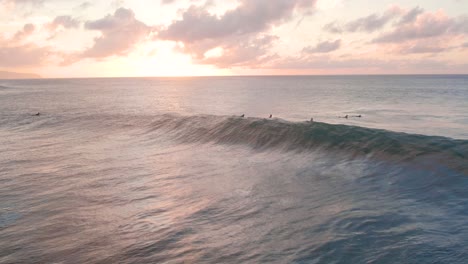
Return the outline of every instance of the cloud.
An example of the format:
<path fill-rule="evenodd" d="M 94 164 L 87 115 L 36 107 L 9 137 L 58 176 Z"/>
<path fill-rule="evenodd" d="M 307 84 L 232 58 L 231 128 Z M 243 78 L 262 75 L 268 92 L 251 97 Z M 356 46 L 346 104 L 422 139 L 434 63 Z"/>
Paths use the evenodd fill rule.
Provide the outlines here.
<path fill-rule="evenodd" d="M 29 36 L 34 32 L 36 27 L 33 24 L 29 23 L 24 25 L 22 30 L 18 31 L 14 36 L 12 40 L 13 42 L 17 42 L 21 41 Z"/>
<path fill-rule="evenodd" d="M 306 53 L 328 53 L 336 50 L 340 48 L 341 46 L 341 41 L 339 38 L 338 40 L 332 41 L 326 41 L 318 43 L 315 47 L 307 47 L 303 49 L 303 52 Z"/>
<path fill-rule="evenodd" d="M 390 6 L 383 14 L 375 13 L 348 22 L 343 24 L 336 21 L 326 24 L 323 28 L 324 30 L 332 33 L 359 32 L 371 33 L 385 29 L 388 29 L 380 33 L 367 43 L 378 44 L 377 48 L 383 48 L 392 53 L 407 54 L 433 54 L 440 53 L 452 50 L 454 46 L 460 46 L 460 36 L 468 34 L 468 16 L 450 17 L 442 11 L 432 12 L 428 12 L 418 6 L 410 9 L 405 9 L 398 6 Z M 314 51 L 314 49 L 309 47 L 305 51 Z M 426 43 L 428 39 L 432 39 L 430 43 Z"/>
<path fill-rule="evenodd" d="M 424 12 L 424 9 L 423 9 L 418 6 L 410 10 L 405 14 L 401 17 L 401 19 L 399 23 L 399 25 L 402 25 L 413 22 L 418 16 Z"/>
<path fill-rule="evenodd" d="M 341 33 L 345 30 L 337 23 L 339 22 L 335 21 L 330 23 L 329 23 L 324 26 L 323 29 L 323 30 L 327 31 L 331 33 Z"/>
<path fill-rule="evenodd" d="M 85 29 L 98 31 L 102 34 L 94 40 L 94 45 L 77 56 L 80 58 L 102 58 L 114 55 L 122 55 L 131 51 L 134 46 L 148 36 L 152 29 L 142 22 L 136 19 L 133 11 L 129 9 L 118 8 L 113 15 L 108 15 L 101 19 L 93 21 L 87 21 L 85 24 Z"/>
<path fill-rule="evenodd" d="M 223 68 L 238 67 L 258 67 L 276 55 L 270 55 L 269 51 L 274 43 L 279 38 L 271 35 L 266 35 L 264 36 L 258 36 L 247 39 L 237 39 L 239 40 L 230 39 L 222 43 L 217 43 L 218 45 L 216 49 L 220 48 L 220 52 L 219 56 L 206 56 L 206 51 L 201 57 L 198 53 L 207 49 L 204 47 L 193 55 L 196 63 L 209 64 Z M 211 43 L 207 46 L 212 47 L 216 43 Z"/>
<path fill-rule="evenodd" d="M 383 43 L 400 42 L 415 39 L 424 39 L 442 36 L 445 35 L 464 34 L 468 33 L 468 19 L 465 17 L 451 18 L 441 11 L 433 13 L 428 12 L 420 14 L 410 23 L 409 23 L 395 27 L 389 32 L 384 33 L 375 39 L 374 42 Z"/>
<path fill-rule="evenodd" d="M 292 13 L 296 9 L 312 8 L 315 1 L 297 0 L 278 0 L 274 1 L 268 0 L 242 0 L 238 8 L 229 11 L 220 17 L 210 14 L 204 6 L 192 6 L 183 13 L 182 20 L 174 21 L 167 29 L 160 32 L 159 36 L 165 39 L 181 41 L 187 42 L 213 38 L 220 38 L 233 35 L 244 35 L 263 31 L 274 25 L 285 21 L 291 18 Z"/>
<path fill-rule="evenodd" d="M 164 4 L 171 4 L 175 2 L 175 0 L 162 0 L 161 3 Z"/>
<path fill-rule="evenodd" d="M 375 13 L 364 17 L 353 20 L 343 25 L 341 25 L 336 21 L 327 24 L 322 28 L 325 30 L 332 33 L 351 32 L 373 32 L 382 28 L 388 24 L 392 20 L 400 16 L 404 11 L 400 7 L 396 6 L 392 6 L 386 10 L 383 14 L 379 14 Z M 411 19 L 411 15 L 408 14 L 412 14 L 413 10 L 407 12 L 408 17 L 407 20 Z"/>
<path fill-rule="evenodd" d="M 91 2 L 85 2 L 81 3 L 78 7 L 78 9 L 84 10 L 89 8 L 93 5 L 92 4 Z"/>
<path fill-rule="evenodd" d="M 59 0 L 0 0 L 0 11 L 6 11 L 6 14 L 14 15 L 14 19 L 22 18 L 26 19 L 34 17 L 37 12 L 45 7 L 47 2 L 57 1 Z"/>
<path fill-rule="evenodd" d="M 374 68 L 389 69 L 389 63 L 382 60 L 372 59 L 353 59 L 339 60 L 326 56 L 312 56 L 314 57 L 298 58 L 287 58 L 279 60 L 270 65 L 271 68 L 280 69 L 338 69 L 361 68 Z"/>
<path fill-rule="evenodd" d="M 44 0 L 0 0 L 0 3 L 11 4 L 25 4 L 40 5 L 44 3 L 46 1 Z"/>
<path fill-rule="evenodd" d="M 267 49 L 276 38 L 267 33 L 274 25 L 278 25 L 291 20 L 295 12 L 300 12 L 308 15 L 314 8 L 316 0 L 240 0 L 239 4 L 234 10 L 229 10 L 221 16 L 214 15 L 208 12 L 206 6 L 192 6 L 183 12 L 181 19 L 177 20 L 159 32 L 158 38 L 165 40 L 184 42 L 184 50 L 189 53 L 201 63 L 214 63 L 227 66 L 231 64 L 235 65 L 259 60 L 266 55 Z M 215 63 L 213 58 L 203 58 L 206 52 L 219 46 L 224 51 L 221 57 L 216 58 Z"/>
<path fill-rule="evenodd" d="M 272 62 L 264 67 L 271 69 L 286 69 L 311 71 L 320 71 L 325 73 L 329 72 L 334 73 L 338 72 L 347 73 L 367 73 L 371 72 L 376 73 L 420 73 L 465 73 L 468 69 L 468 63 L 457 64 L 442 60 L 428 59 L 415 60 L 409 59 L 398 59 L 390 60 L 370 58 L 362 58 L 340 59 L 333 58 L 329 56 L 310 56 L 308 57 L 295 57 L 281 58 Z"/>
<path fill-rule="evenodd" d="M 394 54 L 398 55 L 405 54 L 421 54 L 434 56 L 442 53 L 447 52 L 454 51 L 462 45 L 464 38 L 463 36 L 457 36 L 447 35 L 445 36 L 440 36 L 432 38 L 431 37 L 431 41 L 427 41 L 427 39 L 415 39 L 399 42 L 382 43 L 378 43 L 380 50 L 387 54 Z"/>
<path fill-rule="evenodd" d="M 422 43 L 416 43 L 418 44 L 404 45 L 399 48 L 399 52 L 403 54 L 409 54 L 428 53 L 439 53 L 447 51 L 452 49 L 452 47 L 447 47 L 443 45 Z"/>
<path fill-rule="evenodd" d="M 393 10 L 389 10 L 382 15 L 373 14 L 366 17 L 355 20 L 350 22 L 345 25 L 345 31 L 352 32 L 364 31 L 365 32 L 373 32 L 384 27 L 387 23 L 399 14 Z"/>
<path fill-rule="evenodd" d="M 0 0 L 0 5 L 8 9 L 6 10 L 14 10 L 29 11 L 27 12 L 33 11 L 33 10 L 43 6 L 43 4 L 48 0 Z"/>
<path fill-rule="evenodd" d="M 382 14 L 374 13 L 367 16 L 356 19 L 348 22 L 344 24 L 341 24 L 336 21 L 326 24 L 323 28 L 323 30 L 333 33 L 352 32 L 364 32 L 371 33 L 382 29 L 394 20 L 393 27 L 401 27 L 413 23 L 422 15 L 426 15 L 429 13 L 425 13 L 423 9 L 418 6 L 408 10 L 407 10 L 395 5 L 390 7 Z"/>
<path fill-rule="evenodd" d="M 11 67 L 38 66 L 44 64 L 48 60 L 50 53 L 48 48 L 41 47 L 31 44 L 25 44 L 27 45 L 11 46 L 0 46 L 0 67 Z"/>
<path fill-rule="evenodd" d="M 28 43 L 29 39 L 37 30 L 35 24 L 28 23 L 23 26 L 23 28 L 14 34 L 11 38 L 7 39 L 0 37 L 0 67 L 7 67 L 11 68 L 24 67 L 40 66 L 51 60 L 55 53 L 51 52 L 50 47 L 42 47 L 32 43 Z"/>
<path fill-rule="evenodd" d="M 81 22 L 78 20 L 69 16 L 58 16 L 49 24 L 49 28 L 52 30 L 54 30 L 61 26 L 64 28 L 68 29 L 71 28 L 77 28 L 79 27 Z"/>

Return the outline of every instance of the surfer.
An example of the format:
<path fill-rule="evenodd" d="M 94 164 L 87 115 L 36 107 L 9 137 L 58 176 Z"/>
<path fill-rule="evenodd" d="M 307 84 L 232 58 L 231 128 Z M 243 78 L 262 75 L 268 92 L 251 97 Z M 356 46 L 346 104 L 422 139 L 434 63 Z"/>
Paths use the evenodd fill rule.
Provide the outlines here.
<path fill-rule="evenodd" d="M 355 115 L 357 116 L 353 116 L 356 117 L 361 118 L 363 116 L 361 115 Z"/>
<path fill-rule="evenodd" d="M 34 116 L 40 116 L 40 112 L 36 113 L 38 114 L 34 114 Z"/>
<path fill-rule="evenodd" d="M 241 116 L 242 118 L 245 117 L 245 114 L 242 114 Z"/>
<path fill-rule="evenodd" d="M 314 122 L 312 117 L 310 120 L 311 124 L 312 123 Z"/>
<path fill-rule="evenodd" d="M 348 115 L 346 115 L 342 117 L 340 115 L 339 118 L 344 118 L 348 119 Z"/>
<path fill-rule="evenodd" d="M 269 118 L 272 118 L 272 114 L 270 114 Z"/>

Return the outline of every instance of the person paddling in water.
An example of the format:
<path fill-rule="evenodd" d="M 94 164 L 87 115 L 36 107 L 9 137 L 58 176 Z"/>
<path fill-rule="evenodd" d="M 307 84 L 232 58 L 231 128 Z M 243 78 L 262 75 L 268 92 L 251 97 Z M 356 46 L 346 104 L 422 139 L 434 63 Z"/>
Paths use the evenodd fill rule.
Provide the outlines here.
<path fill-rule="evenodd" d="M 34 116 L 40 116 L 40 112 L 36 113 L 38 114 L 34 114 Z"/>
<path fill-rule="evenodd" d="M 241 116 L 242 118 L 245 117 L 245 114 L 242 114 Z"/>
<path fill-rule="evenodd" d="M 355 117 L 360 118 L 363 116 L 361 115 L 353 115 L 355 116 L 350 116 L 351 117 Z M 344 118 L 348 119 L 350 117 L 347 115 L 346 115 L 342 117 L 338 117 L 340 118 Z"/>

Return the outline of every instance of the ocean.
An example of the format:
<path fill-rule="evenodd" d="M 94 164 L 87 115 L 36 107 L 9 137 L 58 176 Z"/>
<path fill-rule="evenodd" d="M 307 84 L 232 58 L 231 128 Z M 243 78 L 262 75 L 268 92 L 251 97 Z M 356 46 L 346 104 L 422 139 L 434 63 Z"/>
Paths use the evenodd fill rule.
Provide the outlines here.
<path fill-rule="evenodd" d="M 297 76 L 67 79 L 0 80 L 0 263 L 452 263 L 468 263 L 468 75 L 414 75 L 410 76 Z"/>

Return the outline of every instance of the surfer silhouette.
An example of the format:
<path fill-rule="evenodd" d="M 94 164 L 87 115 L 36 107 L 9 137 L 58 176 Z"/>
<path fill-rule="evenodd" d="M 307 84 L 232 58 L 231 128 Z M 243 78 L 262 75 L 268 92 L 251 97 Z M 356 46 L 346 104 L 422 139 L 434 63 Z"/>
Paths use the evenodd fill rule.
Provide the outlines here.
<path fill-rule="evenodd" d="M 241 116 L 242 118 L 245 117 L 245 114 L 242 114 Z"/>
<path fill-rule="evenodd" d="M 40 116 L 40 112 L 36 113 L 38 114 L 34 114 L 34 116 Z"/>
<path fill-rule="evenodd" d="M 269 118 L 272 118 L 272 114 L 270 114 Z"/>

